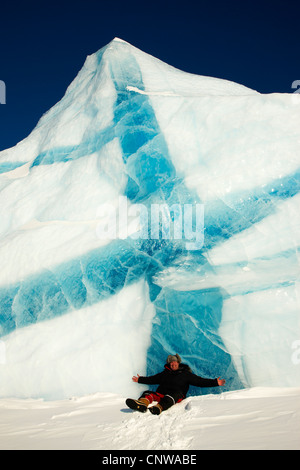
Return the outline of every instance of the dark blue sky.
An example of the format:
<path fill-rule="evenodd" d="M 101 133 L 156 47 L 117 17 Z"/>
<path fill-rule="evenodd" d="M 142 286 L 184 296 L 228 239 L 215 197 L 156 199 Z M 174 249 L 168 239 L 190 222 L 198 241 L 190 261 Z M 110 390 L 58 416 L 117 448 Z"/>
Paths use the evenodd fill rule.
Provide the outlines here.
<path fill-rule="evenodd" d="M 0 150 L 13 146 L 29 134 L 43 114 L 62 98 L 66 89 L 81 68 L 87 55 L 95 52 L 117 36 L 148 53 L 175 67 L 188 72 L 226 79 L 245 85 L 262 93 L 293 93 L 292 82 L 300 79 L 300 0 L 230 0 L 226 1 L 214 0 L 170 0 L 134 1 L 106 0 L 12 1 L 0 5 L 0 79 L 6 83 L 6 105 L 0 104 Z"/>

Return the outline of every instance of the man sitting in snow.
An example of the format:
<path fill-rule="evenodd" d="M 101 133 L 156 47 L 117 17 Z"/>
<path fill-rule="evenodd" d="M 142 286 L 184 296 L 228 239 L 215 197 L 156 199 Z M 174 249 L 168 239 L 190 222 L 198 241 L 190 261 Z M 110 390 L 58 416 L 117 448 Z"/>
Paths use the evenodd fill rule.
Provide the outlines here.
<path fill-rule="evenodd" d="M 175 355 L 169 355 L 163 371 L 155 375 L 147 377 L 143 377 L 138 375 L 132 378 L 132 381 L 143 384 L 160 384 L 156 391 L 157 392 L 145 391 L 138 400 L 128 399 L 126 401 L 127 406 L 135 410 L 142 412 L 146 412 L 148 407 L 154 400 L 157 404 L 149 408 L 152 414 L 158 414 L 183 400 L 186 396 L 190 385 L 201 387 L 207 387 L 224 386 L 225 380 L 220 378 L 212 379 L 201 378 L 193 373 L 188 365 L 181 363 L 181 357 L 177 354 Z"/>

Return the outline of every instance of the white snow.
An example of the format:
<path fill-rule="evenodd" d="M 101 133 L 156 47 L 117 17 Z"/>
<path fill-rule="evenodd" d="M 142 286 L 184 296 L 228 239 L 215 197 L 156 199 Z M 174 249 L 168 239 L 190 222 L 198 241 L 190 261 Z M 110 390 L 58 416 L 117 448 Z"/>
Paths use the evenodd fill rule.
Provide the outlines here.
<path fill-rule="evenodd" d="M 153 415 L 149 412 L 142 414 L 126 408 L 124 396 L 108 393 L 98 393 L 68 400 L 54 401 L 7 399 L 0 400 L 0 450 L 109 450 L 114 451 L 137 450 L 151 451 L 160 450 L 170 451 L 181 450 L 191 451 L 204 450 L 300 450 L 300 388 L 252 388 L 244 390 L 224 393 L 220 395 L 211 395 L 190 397 L 158 416 Z"/>

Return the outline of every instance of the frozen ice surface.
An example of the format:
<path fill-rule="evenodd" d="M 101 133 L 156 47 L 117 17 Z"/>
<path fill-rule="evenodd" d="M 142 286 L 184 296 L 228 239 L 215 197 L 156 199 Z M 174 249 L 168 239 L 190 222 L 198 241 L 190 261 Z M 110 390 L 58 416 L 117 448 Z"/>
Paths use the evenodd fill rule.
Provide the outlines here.
<path fill-rule="evenodd" d="M 132 374 L 155 373 L 161 369 L 167 354 L 178 352 L 197 374 L 207 377 L 223 376 L 227 381 L 225 391 L 254 386 L 294 387 L 300 384 L 299 367 L 293 347 L 300 338 L 299 318 L 300 297 L 299 284 L 300 96 L 296 94 L 262 95 L 241 85 L 223 80 L 189 74 L 175 69 L 117 38 L 98 52 L 90 56 L 60 102 L 46 113 L 29 136 L 15 147 L 0 153 L 0 252 L 2 263 L 0 275 L 0 342 L 5 361 L 0 359 L 0 396 L 60 398 L 100 391 L 127 394 L 139 390 L 131 381 Z M 137 237 L 135 224 L 123 225 L 142 207 L 149 211 L 155 204 L 185 207 L 198 204 L 204 207 L 204 237 L 200 244 L 195 239 L 191 250 L 183 237 Z M 112 214 L 119 230 L 116 237 L 111 237 Z M 192 389 L 191 393 L 219 392 L 219 389 Z M 126 201 L 128 214 L 120 209 L 120 201 Z M 110 207 L 110 214 L 102 210 Z"/>

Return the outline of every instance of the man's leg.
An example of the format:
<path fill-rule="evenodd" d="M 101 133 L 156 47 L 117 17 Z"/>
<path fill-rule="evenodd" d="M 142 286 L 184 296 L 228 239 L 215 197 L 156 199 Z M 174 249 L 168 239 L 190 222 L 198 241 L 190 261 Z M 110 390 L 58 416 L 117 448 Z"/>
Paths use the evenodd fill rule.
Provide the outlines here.
<path fill-rule="evenodd" d="M 140 400 L 144 398 L 144 399 L 148 400 L 149 404 L 152 404 L 154 401 L 159 402 L 164 396 L 163 394 L 155 392 L 147 391 L 145 391 L 141 396 L 139 399 Z"/>
<path fill-rule="evenodd" d="M 142 412 L 146 412 L 149 405 L 154 401 L 155 401 L 159 402 L 164 395 L 163 395 L 159 393 L 149 391 L 145 391 L 137 400 L 131 399 L 130 398 L 126 400 L 126 405 L 130 408 L 137 411 Z"/>
<path fill-rule="evenodd" d="M 153 406 L 154 407 L 149 408 L 151 413 L 157 415 L 164 411 L 168 409 L 176 403 L 173 397 L 169 395 L 164 395 L 161 399 L 158 404 Z"/>

